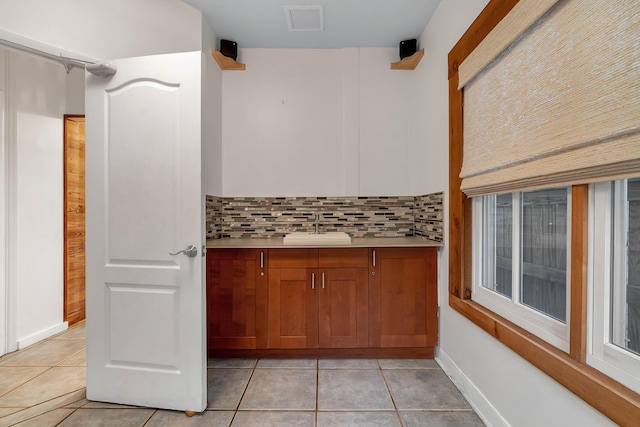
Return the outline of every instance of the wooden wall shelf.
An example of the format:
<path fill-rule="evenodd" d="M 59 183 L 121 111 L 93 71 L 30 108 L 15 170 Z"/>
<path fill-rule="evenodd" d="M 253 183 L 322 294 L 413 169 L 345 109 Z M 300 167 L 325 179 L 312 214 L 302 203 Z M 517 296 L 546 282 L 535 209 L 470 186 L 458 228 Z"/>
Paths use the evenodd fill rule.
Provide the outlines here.
<path fill-rule="evenodd" d="M 412 55 L 408 57 L 404 58 L 400 62 L 391 63 L 391 69 L 398 70 L 413 70 L 417 67 L 424 55 L 424 48 L 423 48 Z"/>
<path fill-rule="evenodd" d="M 212 54 L 219 66 L 223 70 L 246 70 L 246 65 L 237 62 L 231 58 L 223 55 L 218 51 L 212 48 Z"/>

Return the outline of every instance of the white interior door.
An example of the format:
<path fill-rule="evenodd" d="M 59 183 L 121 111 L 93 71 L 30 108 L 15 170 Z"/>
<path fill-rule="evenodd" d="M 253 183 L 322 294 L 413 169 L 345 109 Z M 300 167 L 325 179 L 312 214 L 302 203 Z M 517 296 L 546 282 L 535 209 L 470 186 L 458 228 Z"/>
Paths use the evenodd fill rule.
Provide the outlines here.
<path fill-rule="evenodd" d="M 201 181 L 201 52 L 184 53 L 134 58 L 113 61 L 119 70 L 113 77 L 105 78 L 86 74 L 86 144 L 87 396 L 91 400 L 179 410 L 202 411 L 206 406 L 206 366 L 204 266 L 201 250 L 204 239 Z M 193 244 L 197 252 L 192 258 L 183 253 L 173 256 L 168 253 L 184 249 Z"/>

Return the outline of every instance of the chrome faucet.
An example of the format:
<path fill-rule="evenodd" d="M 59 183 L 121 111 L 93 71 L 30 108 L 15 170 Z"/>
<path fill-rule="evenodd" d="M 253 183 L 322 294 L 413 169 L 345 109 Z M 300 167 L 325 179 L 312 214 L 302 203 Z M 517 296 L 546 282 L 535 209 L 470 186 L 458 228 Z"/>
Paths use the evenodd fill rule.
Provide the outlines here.
<path fill-rule="evenodd" d="M 320 218 L 320 214 L 316 214 L 315 229 L 315 234 L 319 234 Z"/>

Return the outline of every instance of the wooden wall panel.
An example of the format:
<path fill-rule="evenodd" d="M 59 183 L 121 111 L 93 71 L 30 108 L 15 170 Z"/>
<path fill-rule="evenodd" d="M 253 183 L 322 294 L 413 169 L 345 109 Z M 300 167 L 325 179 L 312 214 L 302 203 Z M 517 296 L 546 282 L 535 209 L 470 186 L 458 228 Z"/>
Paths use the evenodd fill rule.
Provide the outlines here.
<path fill-rule="evenodd" d="M 65 116 L 64 125 L 64 263 L 64 319 L 69 322 L 69 326 L 85 319 L 85 118 L 78 116 Z"/>

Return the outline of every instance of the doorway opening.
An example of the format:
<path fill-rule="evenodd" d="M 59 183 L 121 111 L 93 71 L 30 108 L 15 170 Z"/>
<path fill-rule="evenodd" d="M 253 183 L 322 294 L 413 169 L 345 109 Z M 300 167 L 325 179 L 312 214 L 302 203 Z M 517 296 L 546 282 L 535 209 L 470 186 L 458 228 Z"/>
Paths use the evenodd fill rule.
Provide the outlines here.
<path fill-rule="evenodd" d="M 85 193 L 85 115 L 64 115 L 64 246 L 64 320 L 71 326 L 85 319 Z"/>

